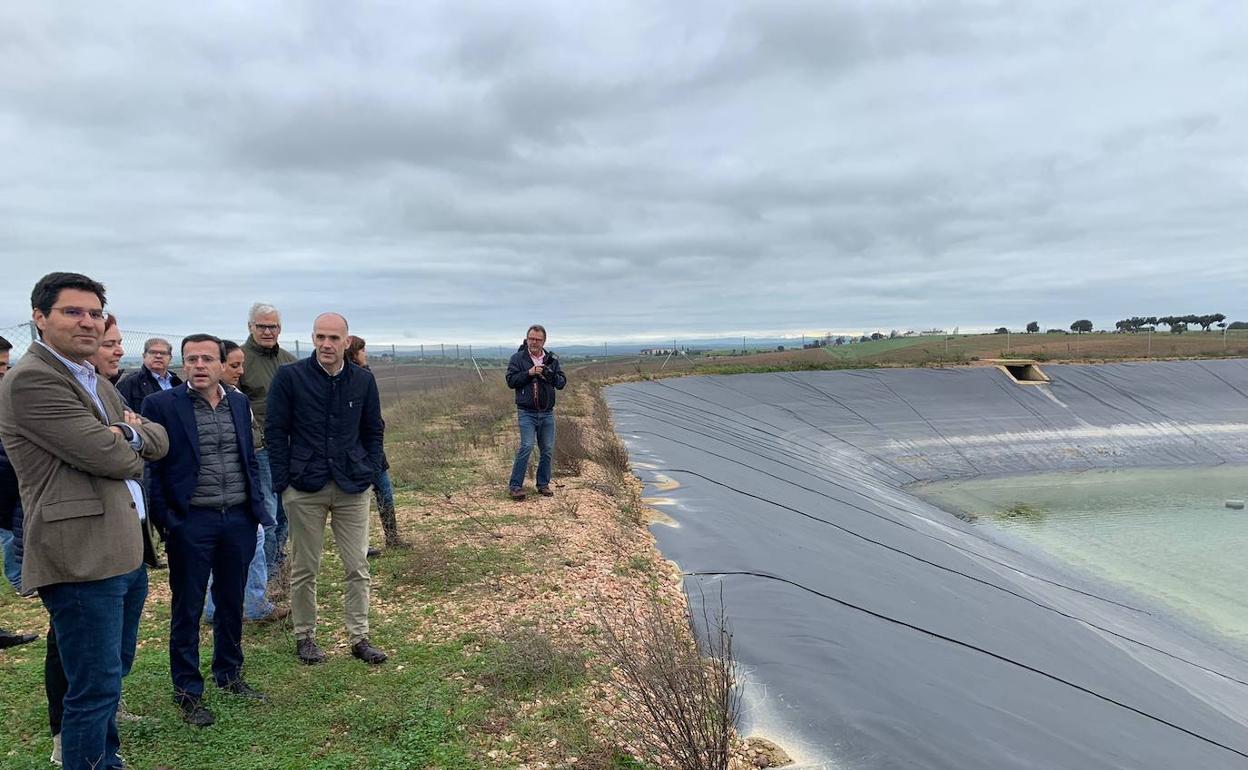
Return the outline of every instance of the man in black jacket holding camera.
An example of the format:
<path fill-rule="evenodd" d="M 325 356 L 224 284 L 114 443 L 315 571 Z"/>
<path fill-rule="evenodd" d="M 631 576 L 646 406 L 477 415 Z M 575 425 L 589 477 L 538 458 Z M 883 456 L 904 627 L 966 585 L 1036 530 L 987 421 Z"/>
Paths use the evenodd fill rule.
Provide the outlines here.
<path fill-rule="evenodd" d="M 566 384 L 566 377 L 556 356 L 544 348 L 547 334 L 543 326 L 534 323 L 527 331 L 525 342 L 510 359 L 506 375 L 507 384 L 515 391 L 521 442 L 513 466 L 509 484 L 509 494 L 513 500 L 524 500 L 526 496 L 523 487 L 530 455 L 536 440 L 540 453 L 536 476 L 537 491 L 544 496 L 554 495 L 550 485 L 555 436 L 555 419 L 554 410 L 557 390 L 562 390 Z"/>

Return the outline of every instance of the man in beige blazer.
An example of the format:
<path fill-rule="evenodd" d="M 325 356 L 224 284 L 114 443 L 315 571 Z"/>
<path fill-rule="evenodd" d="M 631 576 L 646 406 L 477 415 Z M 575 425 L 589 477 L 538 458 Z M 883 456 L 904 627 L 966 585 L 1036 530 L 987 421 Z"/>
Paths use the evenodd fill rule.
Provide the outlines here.
<path fill-rule="evenodd" d="M 51 273 L 40 280 L 32 293 L 32 316 L 41 336 L 0 383 L 0 436 L 17 476 L 25 511 L 23 587 L 37 590 L 50 615 L 68 682 L 61 739 L 64 768 L 80 770 L 123 767 L 115 718 L 122 678 L 133 662 L 140 616 L 148 588 L 144 558 L 146 506 L 141 485 L 145 460 L 159 460 L 169 448 L 165 430 L 125 409 L 117 392 L 87 360 L 99 347 L 106 321 L 104 286 L 77 273 Z"/>

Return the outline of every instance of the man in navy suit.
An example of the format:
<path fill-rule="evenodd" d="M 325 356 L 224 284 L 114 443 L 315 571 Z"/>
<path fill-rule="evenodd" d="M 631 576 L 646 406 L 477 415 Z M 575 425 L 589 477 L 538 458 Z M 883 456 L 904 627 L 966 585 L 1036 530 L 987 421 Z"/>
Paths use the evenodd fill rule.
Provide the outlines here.
<path fill-rule="evenodd" d="M 245 581 L 255 548 L 257 524 L 273 525 L 264 505 L 253 441 L 249 399 L 220 385 L 226 353 L 221 339 L 200 333 L 182 340 L 182 356 L 187 382 L 175 388 L 152 394 L 143 401 L 142 415 L 165 428 L 170 437 L 170 450 L 162 460 L 149 464 L 149 509 L 152 520 L 167 542 L 172 603 L 170 661 L 175 701 L 187 723 L 204 728 L 216 720 L 203 702 L 204 681 L 199 669 L 199 626 L 210 571 L 213 575 L 214 628 L 213 675 L 218 688 L 242 697 L 264 699 L 242 677 L 243 658 L 241 643 Z"/>

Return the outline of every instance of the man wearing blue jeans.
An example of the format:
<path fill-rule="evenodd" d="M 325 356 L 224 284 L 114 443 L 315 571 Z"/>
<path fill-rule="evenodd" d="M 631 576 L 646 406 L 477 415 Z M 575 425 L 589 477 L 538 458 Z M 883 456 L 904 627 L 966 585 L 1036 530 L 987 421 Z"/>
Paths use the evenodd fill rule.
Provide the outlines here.
<path fill-rule="evenodd" d="M 244 598 L 244 620 L 250 622 L 265 622 L 282 620 L 289 615 L 289 608 L 275 606 L 268 598 L 268 581 L 269 571 L 266 550 L 267 528 L 258 526 L 256 551 L 249 566 Z M 227 353 L 221 381 L 227 388 L 236 389 L 245 371 L 245 354 L 241 347 L 229 340 L 223 340 Z M 277 510 L 267 463 L 259 467 L 261 492 L 264 496 L 264 507 L 269 518 L 275 518 Z M 215 616 L 215 604 L 211 592 L 212 578 L 210 574 L 203 615 L 204 624 L 212 624 Z M 253 438 L 257 455 L 263 446 L 262 427 L 255 424 L 253 412 Z"/>
<path fill-rule="evenodd" d="M 139 621 L 148 589 L 144 556 L 150 547 L 142 486 L 144 462 L 162 458 L 169 447 L 166 431 L 123 408 L 121 396 L 87 361 L 99 348 L 106 327 L 104 286 L 77 273 L 51 273 L 40 280 L 32 293 L 32 317 L 41 337 L 31 345 L 20 364 L 0 382 L 0 437 L 16 475 L 25 511 L 22 587 L 37 590 L 50 615 L 67 681 L 62 732 L 62 760 L 67 770 L 109 770 L 122 767 L 115 716 L 124 675 L 134 661 Z"/>
<path fill-rule="evenodd" d="M 536 477 L 537 492 L 545 497 L 554 495 L 550 485 L 555 437 L 555 413 L 556 391 L 565 388 L 566 377 L 555 354 L 545 349 L 546 331 L 543 326 L 534 323 L 527 331 L 525 341 L 511 358 L 505 375 L 508 386 L 515 391 L 520 437 L 520 445 L 513 465 L 508 492 L 512 500 L 524 500 L 526 496 L 523 485 L 531 452 L 536 442 L 540 451 Z"/>
<path fill-rule="evenodd" d="M 268 392 L 278 368 L 294 362 L 295 356 L 279 346 L 279 337 L 282 329 L 280 312 L 272 304 L 257 302 L 250 309 L 248 323 L 248 338 L 241 347 L 244 353 L 244 371 L 237 385 L 238 389 L 249 398 L 255 423 L 262 427 L 266 422 Z M 276 524 L 265 527 L 265 544 L 266 568 L 270 576 L 277 574 L 278 567 L 285 557 L 284 551 L 289 525 L 280 499 L 273 489 L 269 453 L 267 448 L 259 447 L 256 452 L 266 511 Z"/>

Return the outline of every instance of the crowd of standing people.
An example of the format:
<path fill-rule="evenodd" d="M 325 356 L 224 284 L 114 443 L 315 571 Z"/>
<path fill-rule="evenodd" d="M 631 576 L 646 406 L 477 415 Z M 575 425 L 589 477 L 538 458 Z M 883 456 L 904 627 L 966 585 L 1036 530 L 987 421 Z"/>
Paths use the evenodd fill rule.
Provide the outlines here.
<path fill-rule="evenodd" d="M 126 716 L 121 700 L 122 681 L 133 665 L 140 619 L 148 589 L 148 569 L 168 566 L 171 604 L 168 650 L 174 702 L 185 722 L 202 728 L 214 723 L 200 668 L 200 623 L 212 625 L 212 682 L 223 694 L 262 701 L 266 696 L 243 677 L 242 623 L 286 620 L 293 625 L 296 659 L 312 666 L 327 659 L 317 642 L 317 584 L 326 525 L 332 530 L 345 574 L 344 623 L 351 654 L 368 665 L 381 664 L 388 655 L 370 642 L 369 498 L 375 496 L 387 546 L 400 547 L 378 386 L 367 365 L 365 341 L 350 334 L 346 317 L 324 312 L 313 320 L 312 355 L 300 360 L 280 346 L 281 313 L 267 302 L 252 305 L 242 345 L 207 334 L 192 334 L 180 341 L 181 372 L 173 370 L 174 345 L 161 337 L 145 340 L 142 366 L 122 377 L 123 339 L 115 316 L 106 311 L 105 286 L 83 274 L 56 272 L 42 277 L 31 294 L 32 318 L 39 337 L 10 369 L 11 344 L 0 337 L 0 537 L 7 580 L 23 595 L 39 597 L 50 616 L 44 672 L 54 763 L 77 770 L 122 768 L 117 720 Z M 536 487 L 540 495 L 551 495 L 555 393 L 567 384 L 557 357 L 545 349 L 546 329 L 534 324 L 509 363 L 505 381 L 515 391 L 520 443 L 507 493 L 524 500 L 523 481 L 533 447 L 539 447 Z M 269 601 L 270 581 L 289 560 L 290 609 Z M 29 643 L 38 636 L 0 630 L 0 647 Z M 157 540 L 164 543 L 167 566 L 158 559 Z"/>

